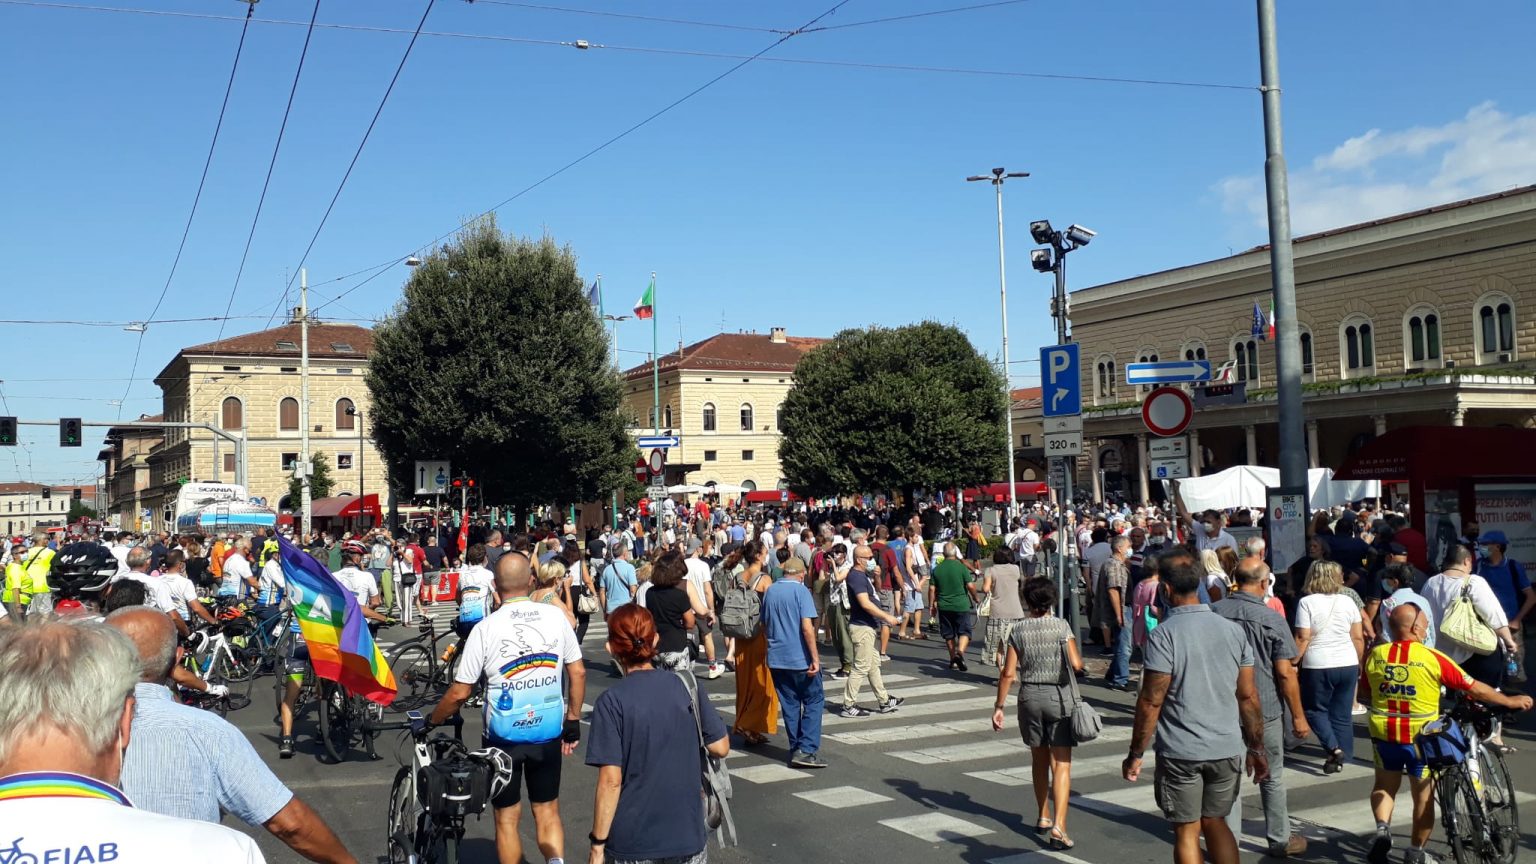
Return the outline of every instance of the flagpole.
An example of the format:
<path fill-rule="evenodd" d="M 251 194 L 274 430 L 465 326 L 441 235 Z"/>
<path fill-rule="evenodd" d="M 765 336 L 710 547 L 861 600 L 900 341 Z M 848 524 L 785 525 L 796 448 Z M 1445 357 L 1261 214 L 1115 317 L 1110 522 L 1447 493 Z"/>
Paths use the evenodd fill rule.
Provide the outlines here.
<path fill-rule="evenodd" d="M 652 312 L 651 317 L 653 328 L 653 406 L 654 434 L 658 436 L 661 434 L 661 420 L 659 396 L 659 367 L 658 334 L 655 289 L 656 275 L 653 270 L 651 283 L 652 293 Z"/>

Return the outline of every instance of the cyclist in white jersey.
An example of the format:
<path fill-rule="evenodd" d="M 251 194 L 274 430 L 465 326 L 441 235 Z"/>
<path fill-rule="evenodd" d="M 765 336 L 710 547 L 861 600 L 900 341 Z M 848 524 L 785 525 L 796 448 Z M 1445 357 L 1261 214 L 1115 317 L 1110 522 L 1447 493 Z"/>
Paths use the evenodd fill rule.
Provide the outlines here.
<path fill-rule="evenodd" d="M 216 620 L 200 602 L 196 588 L 185 574 L 186 553 L 180 547 L 166 551 L 158 578 L 165 582 L 177 615 L 190 624 L 194 615 L 209 624 L 217 624 Z"/>
<path fill-rule="evenodd" d="M 466 638 L 475 625 L 490 615 L 498 605 L 493 574 L 484 566 L 488 555 L 484 544 L 474 544 L 467 549 L 465 555 L 466 566 L 459 575 L 459 612 L 456 630 L 460 638 Z"/>
<path fill-rule="evenodd" d="M 505 751 L 514 766 L 512 781 L 494 799 L 497 851 L 501 861 L 522 861 L 522 849 L 518 831 L 521 793 L 525 777 L 540 850 L 546 860 L 563 859 L 564 839 L 558 807 L 561 757 L 572 755 L 580 738 L 580 719 L 586 676 L 578 641 L 561 608 L 529 600 L 534 582 L 529 560 L 521 554 L 505 554 L 498 562 L 494 586 L 503 604 L 469 633 L 450 689 L 431 714 L 431 724 L 441 724 L 462 708 L 479 680 L 485 679 L 485 745 Z M 569 681 L 569 702 L 562 697 L 566 677 Z"/>
<path fill-rule="evenodd" d="M 379 588 L 372 574 L 360 566 L 368 553 L 366 547 L 355 541 L 346 541 L 343 545 L 342 555 L 343 567 L 333 574 L 339 583 L 356 597 L 363 616 L 369 621 L 386 622 L 391 620 L 376 610 L 381 601 Z"/>

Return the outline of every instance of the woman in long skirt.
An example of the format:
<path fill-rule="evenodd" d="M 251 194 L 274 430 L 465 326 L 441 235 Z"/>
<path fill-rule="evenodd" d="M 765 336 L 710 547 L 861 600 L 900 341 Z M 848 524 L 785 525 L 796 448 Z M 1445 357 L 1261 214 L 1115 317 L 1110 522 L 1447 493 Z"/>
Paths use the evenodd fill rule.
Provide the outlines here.
<path fill-rule="evenodd" d="M 779 705 L 767 659 L 767 639 L 760 626 L 758 632 L 749 639 L 739 638 L 735 639 L 736 723 L 734 731 L 740 734 L 747 744 L 760 745 L 777 732 Z M 732 577 L 761 596 L 772 583 L 765 568 L 769 550 L 760 541 L 751 540 L 744 544 L 735 566 L 741 568 Z"/>

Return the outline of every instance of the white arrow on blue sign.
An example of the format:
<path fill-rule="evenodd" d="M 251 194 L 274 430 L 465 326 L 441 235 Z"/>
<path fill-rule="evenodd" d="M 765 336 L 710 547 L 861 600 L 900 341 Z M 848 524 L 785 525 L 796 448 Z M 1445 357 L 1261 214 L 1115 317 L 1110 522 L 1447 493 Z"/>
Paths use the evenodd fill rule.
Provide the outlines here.
<path fill-rule="evenodd" d="M 1209 360 L 1191 360 L 1189 361 L 1177 361 L 1129 363 L 1125 366 L 1127 385 L 1148 385 L 1208 381 L 1211 377 L 1211 366 Z"/>
<path fill-rule="evenodd" d="M 643 449 L 666 449 L 674 447 L 680 447 L 680 436 L 643 436 L 638 438 L 637 443 L 638 448 Z"/>

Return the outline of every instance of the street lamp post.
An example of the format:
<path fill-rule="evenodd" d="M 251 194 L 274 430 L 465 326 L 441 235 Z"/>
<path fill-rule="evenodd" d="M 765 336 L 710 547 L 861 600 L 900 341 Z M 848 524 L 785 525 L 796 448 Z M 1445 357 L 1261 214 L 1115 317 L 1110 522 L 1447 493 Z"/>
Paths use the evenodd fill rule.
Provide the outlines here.
<path fill-rule="evenodd" d="M 357 426 L 359 447 L 358 456 L 360 517 L 366 515 L 365 472 L 364 441 L 363 427 L 364 419 L 364 414 L 353 406 L 349 406 L 346 410 L 346 414 L 355 418 L 354 422 Z"/>
<path fill-rule="evenodd" d="M 600 317 L 605 321 L 610 323 L 611 339 L 615 372 L 620 370 L 620 362 L 617 335 L 617 323 L 626 320 L 630 320 L 632 316 L 604 314 Z M 617 512 L 617 489 L 613 489 L 610 510 L 610 518 L 611 528 L 616 530 L 618 525 Z"/>
<path fill-rule="evenodd" d="M 1005 532 L 1012 529 L 1012 522 L 1017 514 L 1014 449 L 1014 435 L 1012 417 L 1012 390 L 1009 378 L 1009 355 L 1003 201 L 1003 184 L 1007 179 L 1024 178 L 1029 176 L 1028 172 L 1007 172 L 1003 167 L 996 167 L 987 175 L 974 175 L 966 178 L 967 182 L 988 181 L 994 186 L 996 195 L 997 227 L 1002 339 L 1002 362 L 1005 396 L 1005 420 L 1007 440 L 1006 450 L 1008 493 L 1008 518 L 1004 527 Z"/>

